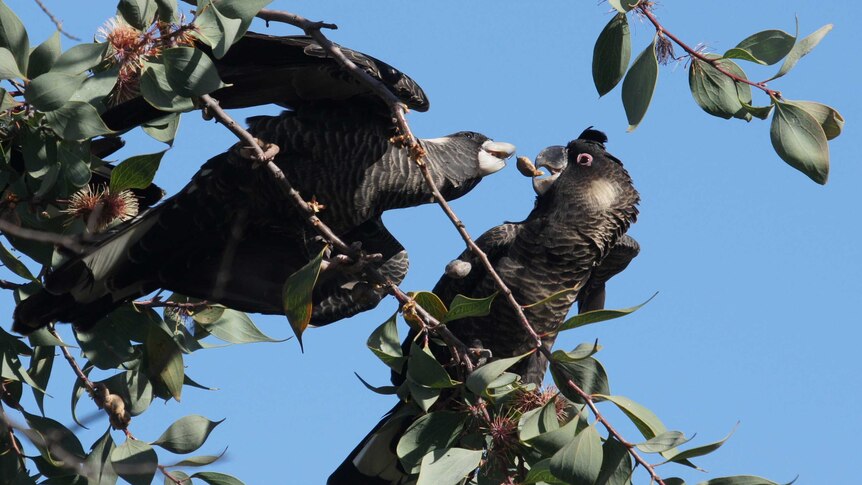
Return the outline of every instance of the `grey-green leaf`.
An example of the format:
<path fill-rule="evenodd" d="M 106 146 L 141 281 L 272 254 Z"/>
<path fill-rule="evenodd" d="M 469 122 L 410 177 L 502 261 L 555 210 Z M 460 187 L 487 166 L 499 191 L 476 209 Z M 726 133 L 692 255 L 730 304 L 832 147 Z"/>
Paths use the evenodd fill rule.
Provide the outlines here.
<path fill-rule="evenodd" d="M 156 140 L 166 144 L 172 146 L 179 126 L 180 120 L 179 114 L 175 113 L 142 125 L 143 131 Z"/>
<path fill-rule="evenodd" d="M 689 441 L 684 434 L 678 431 L 666 431 L 642 443 L 636 444 L 636 447 L 640 450 L 646 453 L 659 453 L 668 451 Z"/>
<path fill-rule="evenodd" d="M 106 55 L 107 50 L 109 43 L 87 43 L 75 45 L 61 54 L 52 67 L 52 72 L 60 72 L 72 74 L 79 74 L 91 69 L 100 64 Z"/>
<path fill-rule="evenodd" d="M 613 89 L 623 77 L 629 64 L 631 56 L 631 37 L 626 15 L 622 13 L 617 13 L 601 32 L 594 47 L 592 62 L 592 74 L 595 85 L 600 97 Z"/>
<path fill-rule="evenodd" d="M 13 273 L 22 278 L 32 281 L 36 280 L 30 270 L 4 246 L 0 242 L 0 263 Z"/>
<path fill-rule="evenodd" d="M 367 340 L 367 346 L 379 359 L 396 372 L 402 372 L 405 359 L 401 347 L 397 329 L 396 319 L 397 313 L 394 313 L 389 319 L 374 330 Z"/>
<path fill-rule="evenodd" d="M 801 107 L 809 114 L 815 118 L 824 130 L 827 140 L 832 140 L 841 134 L 844 124 L 844 118 L 838 111 L 831 107 L 821 103 L 810 101 L 787 101 L 787 103 Z"/>
<path fill-rule="evenodd" d="M 37 47 L 33 49 L 29 56 L 28 70 L 27 75 L 32 79 L 50 71 L 54 63 L 60 55 L 61 51 L 61 46 L 60 42 L 59 31 L 55 31 L 54 34 Z"/>
<path fill-rule="evenodd" d="M 111 461 L 114 469 L 119 476 L 133 485 L 150 485 L 154 477 L 158 463 L 157 455 L 154 449 L 148 444 L 144 442 L 132 439 L 127 439 L 124 443 L 114 449 L 111 455 Z"/>
<path fill-rule="evenodd" d="M 25 77 L 20 71 L 13 54 L 7 49 L 3 47 L 0 47 L 0 79 L 21 79 Z"/>
<path fill-rule="evenodd" d="M 107 485 L 116 483 L 118 476 L 114 469 L 110 458 L 116 447 L 112 438 L 111 433 L 109 428 L 102 437 L 93 444 L 90 453 L 84 461 L 84 465 L 87 472 L 88 484 L 99 485 Z"/>
<path fill-rule="evenodd" d="M 45 118 L 47 125 L 64 140 L 78 141 L 113 132 L 104 124 L 95 108 L 86 102 L 76 101 L 69 101 L 62 108 L 46 113 Z"/>
<path fill-rule="evenodd" d="M 477 299 L 466 297 L 460 294 L 456 295 L 450 304 L 449 310 L 442 319 L 443 323 L 465 318 L 487 316 L 490 312 L 490 308 L 497 294 L 496 292 L 489 297 Z"/>
<path fill-rule="evenodd" d="M 800 171 L 819 184 L 825 184 L 828 178 L 829 166 L 829 149 L 825 132 L 818 121 L 803 108 L 797 105 L 784 102 L 776 101 L 775 108 L 770 130 L 770 137 L 776 153 L 788 164 Z"/>
<path fill-rule="evenodd" d="M 0 47 L 8 49 L 13 54 L 18 68 L 22 73 L 27 71 L 30 52 L 29 44 L 29 40 L 26 29 L 20 19 L 4 2 L 0 2 Z"/>
<path fill-rule="evenodd" d="M 120 0 L 117 8 L 118 12 L 126 22 L 139 30 L 146 30 L 155 18 L 157 6 L 154 0 Z"/>
<path fill-rule="evenodd" d="M 596 310 L 576 315 L 570 318 L 563 323 L 557 331 L 569 330 L 591 324 L 613 319 L 619 318 L 632 313 L 636 311 L 651 301 L 658 294 L 655 293 L 646 301 L 636 306 L 618 310 Z"/>
<path fill-rule="evenodd" d="M 832 24 L 827 24 L 795 44 L 789 53 L 776 75 L 766 81 L 773 80 L 783 76 L 793 68 L 800 59 L 812 51 L 832 28 Z"/>
<path fill-rule="evenodd" d="M 709 480 L 698 483 L 698 485 L 779 485 L 778 483 L 761 477 L 746 475 L 738 475 L 740 476 L 722 477 Z"/>
<path fill-rule="evenodd" d="M 747 99 L 742 100 L 735 81 L 708 63 L 697 59 L 693 59 L 689 69 L 689 84 L 692 95 L 699 106 L 705 111 L 711 115 L 727 119 L 737 116 L 740 112 L 747 113 L 742 102 L 751 103 L 751 97 L 750 87 L 743 83 L 743 95 L 747 94 Z M 740 73 L 745 77 L 744 73 L 736 64 L 729 60 L 719 60 L 719 65 L 727 71 L 732 66 Z"/>
<path fill-rule="evenodd" d="M 149 186 L 152 182 L 165 151 L 161 151 L 156 153 L 134 156 L 123 161 L 112 170 L 109 185 L 111 192 L 118 193 L 124 190 L 133 189 L 143 189 Z"/>
<path fill-rule="evenodd" d="M 658 63 L 655 50 L 656 38 L 652 41 L 649 45 L 635 60 L 625 77 L 622 88 L 622 99 L 629 125 L 628 131 L 633 131 L 644 118 L 650 103 L 657 83 L 658 73 Z"/>
<path fill-rule="evenodd" d="M 158 439 L 151 443 L 176 454 L 184 454 L 192 452 L 200 448 L 206 440 L 214 428 L 223 421 L 211 421 L 204 417 L 199 415 L 190 415 L 182 418 L 171 424 L 168 428 Z"/>
<path fill-rule="evenodd" d="M 462 479 L 478 467 L 483 455 L 483 450 L 470 450 L 462 448 L 452 448 L 445 450 L 436 450 L 423 457 L 421 465 L 421 471 L 416 485 L 454 485 L 460 483 Z"/>
<path fill-rule="evenodd" d="M 411 469 L 420 463 L 423 457 L 428 453 L 434 450 L 448 448 L 459 436 L 466 420 L 466 414 L 449 411 L 439 411 L 424 415 L 410 425 L 399 440 L 396 449 L 397 454 L 406 469 Z"/>
<path fill-rule="evenodd" d="M 795 42 L 796 38 L 789 34 L 780 30 L 766 30 L 752 35 L 741 41 L 735 48 L 731 49 L 724 54 L 724 57 L 731 58 L 738 58 L 761 64 L 770 65 L 775 64 L 786 56 L 791 50 Z"/>
<path fill-rule="evenodd" d="M 591 357 L 585 359 L 568 362 L 554 360 L 551 369 L 552 376 L 561 393 L 570 400 L 577 403 L 583 403 L 583 399 L 568 384 L 569 379 L 587 394 L 604 394 L 609 393 L 609 386 L 607 374 L 600 362 Z"/>
<path fill-rule="evenodd" d="M 549 466 L 551 473 L 562 480 L 573 485 L 588 484 L 594 484 L 599 475 L 601 469 L 603 456 L 601 439 L 594 426 L 589 426 L 577 434 L 572 441 L 554 454 L 550 459 Z"/>
<path fill-rule="evenodd" d="M 602 446 L 603 452 L 603 457 L 601 470 L 597 479 L 595 485 L 631 485 L 631 477 L 633 472 L 632 463 L 632 458 L 628 448 L 615 438 L 610 435 Z M 664 484 L 669 485 L 666 478 Z"/>
<path fill-rule="evenodd" d="M 204 455 L 187 458 L 171 465 L 166 465 L 169 467 L 194 467 L 205 466 L 215 462 L 223 456 L 227 449 L 226 447 L 219 455 Z"/>
<path fill-rule="evenodd" d="M 200 472 L 192 475 L 192 478 L 200 479 L 210 485 L 244 485 L 244 483 L 231 475 L 215 472 Z"/>
<path fill-rule="evenodd" d="M 719 448 L 732 436 L 735 431 L 735 427 L 729 434 L 719 441 L 696 447 L 676 453 L 668 450 L 668 453 L 663 453 L 668 460 L 672 462 L 685 463 L 688 459 L 705 455 L 711 453 Z"/>
<path fill-rule="evenodd" d="M 285 341 L 272 338 L 263 333 L 252 321 L 245 313 L 225 308 L 220 317 L 212 323 L 205 323 L 199 322 L 207 331 L 216 337 L 227 342 L 234 343 L 275 342 Z"/>
<path fill-rule="evenodd" d="M 222 58 L 230 47 L 238 38 L 238 34 L 242 29 L 242 20 L 237 18 L 231 18 L 227 17 L 221 13 L 215 3 L 208 0 L 200 0 L 198 7 L 199 15 L 195 18 L 194 23 L 197 27 L 196 34 L 200 38 L 208 45 L 212 48 L 214 56 L 218 59 Z"/>
<path fill-rule="evenodd" d="M 177 47 L 164 50 L 163 55 L 167 81 L 177 94 L 184 97 L 190 97 L 199 96 L 213 92 L 223 86 L 213 62 L 201 50 L 189 47 Z"/>
<path fill-rule="evenodd" d="M 637 0 L 608 0 L 609 4 L 620 13 L 626 13 L 639 3 Z"/>
<path fill-rule="evenodd" d="M 289 276 L 282 289 L 282 299 L 284 312 L 302 348 L 302 336 L 310 322 L 313 307 L 312 292 L 319 276 L 322 261 L 326 250 L 325 246 L 317 256 L 293 274 Z"/>
<path fill-rule="evenodd" d="M 475 370 L 467 377 L 466 384 L 467 388 L 476 395 L 482 396 L 490 383 L 497 379 L 505 371 L 528 355 L 532 354 L 533 350 L 521 355 L 492 361 L 482 366 Z"/>
<path fill-rule="evenodd" d="M 451 387 L 455 385 L 446 371 L 427 348 L 420 347 L 414 343 L 411 346 L 411 351 L 408 361 L 407 376 L 409 380 L 417 384 L 434 389 L 438 389 Z"/>

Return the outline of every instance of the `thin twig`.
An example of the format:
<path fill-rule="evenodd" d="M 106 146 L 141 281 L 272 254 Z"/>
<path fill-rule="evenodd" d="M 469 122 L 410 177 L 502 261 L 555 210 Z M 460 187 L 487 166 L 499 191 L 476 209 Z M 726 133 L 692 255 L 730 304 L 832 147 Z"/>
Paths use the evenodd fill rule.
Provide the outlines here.
<path fill-rule="evenodd" d="M 21 470 L 26 470 L 25 455 L 19 446 L 14 432 L 14 428 L 13 424 L 6 414 L 1 402 L 0 404 L 0 422 L 8 431 L 8 437 L 13 451 L 17 456 L 20 464 Z M 4 395 L 9 394 L 2 382 L 0 380 L 0 389 Z"/>
<path fill-rule="evenodd" d="M 81 42 L 81 39 L 71 34 L 64 30 L 62 26 L 62 22 L 53 15 L 46 7 L 41 0 L 34 0 L 36 3 L 55 25 L 60 33 L 71 40 Z"/>
<path fill-rule="evenodd" d="M 609 434 L 626 447 L 630 455 L 635 459 L 636 463 L 640 465 L 649 473 L 651 480 L 656 482 L 659 485 L 665 485 L 665 483 L 655 470 L 655 468 L 649 463 L 635 450 L 635 446 L 626 440 L 621 435 L 599 411 L 591 395 L 588 394 L 569 378 L 566 382 L 567 386 L 582 398 L 593 413 L 597 421 L 601 423 L 605 427 Z"/>
<path fill-rule="evenodd" d="M 184 303 L 180 302 L 164 301 L 157 297 L 149 300 L 133 301 L 132 304 L 137 307 L 154 308 L 173 308 L 195 310 L 213 306 L 213 304 L 205 300 L 198 302 L 188 302 Z"/>
<path fill-rule="evenodd" d="M 670 39 L 678 45 L 692 57 L 709 64 L 714 68 L 735 82 L 747 84 L 763 91 L 772 98 L 782 99 L 780 91 L 769 89 L 765 82 L 754 82 L 733 73 L 722 67 L 719 59 L 712 59 L 704 55 L 688 45 L 676 36 L 667 30 L 658 20 L 651 10 L 653 2 L 641 2 L 637 8 L 653 25 L 659 34 L 665 36 Z"/>
<path fill-rule="evenodd" d="M 6 280 L 0 280 L 0 289 L 14 290 L 24 286 L 23 284 L 13 283 Z"/>
<path fill-rule="evenodd" d="M 24 239 L 39 242 L 43 242 L 61 246 L 69 250 L 79 254 L 84 252 L 85 248 L 75 238 L 58 234 L 21 227 L 1 218 L 0 219 L 0 232 Z"/>

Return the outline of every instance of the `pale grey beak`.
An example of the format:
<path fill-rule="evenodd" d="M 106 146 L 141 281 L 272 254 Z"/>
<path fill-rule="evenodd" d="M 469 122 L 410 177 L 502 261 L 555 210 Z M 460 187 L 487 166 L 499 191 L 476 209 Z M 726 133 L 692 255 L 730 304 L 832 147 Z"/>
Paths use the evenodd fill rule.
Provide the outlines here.
<path fill-rule="evenodd" d="M 496 172 L 504 168 L 506 164 L 505 160 L 512 156 L 516 152 L 516 147 L 510 143 L 488 140 L 483 143 L 478 155 L 479 166 L 480 172 L 482 176 L 488 175 Z"/>
<path fill-rule="evenodd" d="M 536 168 L 545 172 L 541 175 L 533 177 L 533 187 L 537 195 L 542 195 L 547 192 L 568 164 L 565 146 L 552 146 L 542 150 L 536 159 Z"/>

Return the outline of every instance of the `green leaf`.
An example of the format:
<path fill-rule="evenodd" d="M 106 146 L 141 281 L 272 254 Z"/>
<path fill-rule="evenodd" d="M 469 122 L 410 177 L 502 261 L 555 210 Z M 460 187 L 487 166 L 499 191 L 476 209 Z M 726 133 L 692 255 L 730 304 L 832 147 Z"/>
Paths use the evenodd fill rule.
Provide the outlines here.
<path fill-rule="evenodd" d="M 678 431 L 666 431 L 644 442 L 635 445 L 638 449 L 646 453 L 659 453 L 668 451 L 689 441 L 690 439 L 686 438 L 684 434 Z"/>
<path fill-rule="evenodd" d="M 166 475 L 164 479 L 163 485 L 176 485 L 178 479 L 183 485 L 189 485 L 193 483 L 190 476 L 186 473 L 182 471 L 178 470 L 174 470 L 170 472 L 170 473 L 173 478 L 170 478 Z"/>
<path fill-rule="evenodd" d="M 453 387 L 457 383 L 452 380 L 447 372 L 431 353 L 429 349 L 420 347 L 414 343 L 411 346 L 411 351 L 408 359 L 407 378 L 414 383 L 434 389 Z"/>
<path fill-rule="evenodd" d="M 88 103 L 77 101 L 70 101 L 61 108 L 45 114 L 46 124 L 59 136 L 65 140 L 78 141 L 113 132 L 105 125 L 96 109 Z"/>
<path fill-rule="evenodd" d="M 184 377 L 184 369 L 182 353 L 173 339 L 157 326 L 150 326 L 146 344 L 147 369 L 149 376 L 155 384 L 164 384 L 170 394 L 176 401 L 180 402 Z"/>
<path fill-rule="evenodd" d="M 273 339 L 262 332 L 252 321 L 247 314 L 234 310 L 228 309 L 224 309 L 220 317 L 215 321 L 211 323 L 205 323 L 199 322 L 207 331 L 216 337 L 227 342 L 240 344 L 241 343 L 268 342 L 282 342 L 286 340 Z"/>
<path fill-rule="evenodd" d="M 812 51 L 832 28 L 832 24 L 827 24 L 795 44 L 787 56 L 784 62 L 775 76 L 765 81 L 765 82 L 773 80 L 783 76 L 793 68 L 800 59 Z"/>
<path fill-rule="evenodd" d="M 572 293 L 579 291 L 579 288 L 568 288 L 552 294 L 544 299 L 528 305 L 524 305 L 523 308 L 527 308 L 538 307 L 557 300 L 566 296 Z"/>
<path fill-rule="evenodd" d="M 27 267 L 6 248 L 0 242 L 0 263 L 13 273 L 20 277 L 34 282 L 36 279 Z"/>
<path fill-rule="evenodd" d="M 631 59 L 631 45 L 630 30 L 625 13 L 618 13 L 610 21 L 601 32 L 594 47 L 592 62 L 592 74 L 595 85 L 600 97 L 610 91 L 622 80 Z"/>
<path fill-rule="evenodd" d="M 103 113 L 107 108 L 108 100 L 107 98 L 115 87 L 119 70 L 119 66 L 114 66 L 109 69 L 99 72 L 87 78 L 76 92 L 71 96 L 70 101 L 81 101 L 86 102 L 94 106 L 99 113 Z"/>
<path fill-rule="evenodd" d="M 673 454 L 668 450 L 669 454 L 665 456 L 669 462 L 685 463 L 688 459 L 705 455 L 714 451 L 721 447 L 735 432 L 735 427 L 730 433 L 721 440 L 708 444 L 696 447 Z"/>
<path fill-rule="evenodd" d="M 54 466 L 76 466 L 79 460 L 86 456 L 83 447 L 74 433 L 58 422 L 52 419 L 38 416 L 23 412 L 24 417 L 31 429 L 21 430 L 39 450 L 42 457 Z"/>
<path fill-rule="evenodd" d="M 3 47 L 0 47 L 0 79 L 23 79 L 25 77 L 20 71 L 17 65 L 13 54 L 7 49 Z"/>
<path fill-rule="evenodd" d="M 160 162 L 166 151 L 162 151 L 156 153 L 134 156 L 125 160 L 115 167 L 111 172 L 109 187 L 112 193 L 117 194 L 123 190 L 134 189 L 143 189 L 147 187 L 151 184 L 160 164 Z"/>
<path fill-rule="evenodd" d="M 412 423 L 403 434 L 399 440 L 396 448 L 396 452 L 406 470 L 410 470 L 420 463 L 424 456 L 434 450 L 448 448 L 457 440 L 463 429 L 467 414 L 450 411 L 439 411 L 424 415 Z"/>
<path fill-rule="evenodd" d="M 145 374 L 136 370 L 131 370 L 119 373 L 101 381 L 112 393 L 121 396 L 126 404 L 126 409 L 129 413 L 133 417 L 141 414 L 149 408 L 153 398 L 153 391 L 151 383 Z"/>
<path fill-rule="evenodd" d="M 168 82 L 164 65 L 157 63 L 153 63 L 145 62 L 140 81 L 140 87 L 141 93 L 146 101 L 154 107 L 160 110 L 170 112 L 184 112 L 194 109 L 194 104 L 190 98 L 181 96 L 175 93 Z"/>
<path fill-rule="evenodd" d="M 480 396 L 484 395 L 485 391 L 491 383 L 497 379 L 505 371 L 528 355 L 534 353 L 534 350 L 521 355 L 492 361 L 482 366 L 475 370 L 467 377 L 466 384 L 467 388 L 476 395 Z"/>
<path fill-rule="evenodd" d="M 176 454 L 185 454 L 193 452 L 202 446 L 214 428 L 224 420 L 213 422 L 200 415 L 188 415 L 172 423 L 168 428 L 158 439 L 151 443 Z"/>
<path fill-rule="evenodd" d="M 190 457 L 171 465 L 166 465 L 166 467 L 194 467 L 205 466 L 215 462 L 225 454 L 227 447 L 218 455 L 206 455 Z"/>
<path fill-rule="evenodd" d="M 0 88 L 0 111 L 5 111 L 21 104 L 15 100 L 4 88 Z M 8 171 L 6 174 L 0 175 L 0 178 L 4 176 L 8 177 Z M 7 183 L 4 180 L 1 184 Z"/>
<path fill-rule="evenodd" d="M 746 113 L 743 103 L 751 103 L 751 95 L 750 86 L 743 83 L 738 83 L 708 63 L 697 59 L 693 59 L 689 69 L 689 84 L 692 95 L 699 106 L 709 114 L 726 119 Z M 736 64 L 729 60 L 717 60 L 721 68 L 745 79 L 745 74 Z"/>
<path fill-rule="evenodd" d="M 598 477 L 601 469 L 603 457 L 601 439 L 594 426 L 589 426 L 575 436 L 573 440 L 552 456 L 549 463 L 549 467 L 552 474 L 566 482 L 573 484 L 593 484 Z"/>
<path fill-rule="evenodd" d="M 54 34 L 41 44 L 32 50 L 29 56 L 28 70 L 27 74 L 29 78 L 33 79 L 49 71 L 61 53 L 61 48 L 59 31 L 55 31 Z"/>
<path fill-rule="evenodd" d="M 631 485 L 631 477 L 633 472 L 632 463 L 632 458 L 627 447 L 615 438 L 613 436 L 609 436 L 603 445 L 603 457 L 601 470 L 597 479 L 594 485 Z M 670 485 L 665 478 L 665 484 Z"/>
<path fill-rule="evenodd" d="M 30 53 L 29 41 L 26 29 L 20 19 L 4 2 L 0 2 L 0 47 L 8 49 L 13 55 L 18 68 L 22 72 L 26 72 Z"/>
<path fill-rule="evenodd" d="M 609 4 L 620 13 L 626 13 L 639 3 L 637 0 L 608 0 Z"/>
<path fill-rule="evenodd" d="M 34 346 L 33 355 L 30 360 L 28 373 L 40 389 L 46 389 L 51 374 L 54 358 L 55 347 L 51 346 Z M 40 391 L 35 387 L 32 388 L 34 396 L 36 402 L 42 415 L 44 416 L 44 399 L 45 393 Z"/>
<path fill-rule="evenodd" d="M 585 343 L 580 344 L 572 351 L 567 353 L 561 350 L 554 351 L 552 355 L 552 359 L 559 362 L 571 362 L 584 359 L 593 355 L 598 352 L 601 348 L 597 341 L 591 344 Z"/>
<path fill-rule="evenodd" d="M 581 419 L 581 415 L 577 415 L 562 427 L 539 435 L 530 440 L 529 444 L 544 455 L 553 455 L 570 443 L 579 431 L 586 428 L 587 424 L 585 420 Z"/>
<path fill-rule="evenodd" d="M 656 292 L 648 299 L 642 303 L 633 307 L 617 310 L 597 310 L 591 311 L 574 316 L 563 322 L 558 331 L 570 330 L 587 325 L 617 318 L 633 313 L 651 301 L 657 294 Z"/>
<path fill-rule="evenodd" d="M 196 34 L 204 43 L 211 47 L 214 55 L 217 59 L 221 59 L 227 52 L 227 51 L 239 37 L 239 33 L 242 29 L 242 20 L 235 18 L 230 18 L 223 15 L 218 9 L 214 3 L 209 0 L 200 0 L 198 6 L 198 14 L 193 23 L 197 27 Z"/>
<path fill-rule="evenodd" d="M 358 373 L 354 372 L 354 374 L 361 382 L 364 386 L 373 392 L 383 395 L 393 395 L 397 393 L 397 387 L 389 385 L 390 386 L 383 386 L 377 387 L 372 385 L 362 378 Z"/>
<path fill-rule="evenodd" d="M 635 60 L 625 77 L 622 87 L 622 99 L 629 125 L 628 131 L 633 131 L 645 116 L 657 83 L 658 71 L 658 63 L 655 50 L 657 36 L 649 45 Z"/>
<path fill-rule="evenodd" d="M 215 0 L 214 2 L 218 7 L 221 13 L 226 17 L 240 19 L 241 23 L 240 30 L 236 33 L 237 38 L 245 34 L 252 20 L 259 11 L 271 3 L 273 0 Z"/>
<path fill-rule="evenodd" d="M 230 475 L 214 472 L 200 472 L 192 475 L 192 478 L 197 478 L 211 485 L 244 485 L 243 482 Z"/>
<path fill-rule="evenodd" d="M 142 125 L 143 131 L 156 140 L 166 144 L 172 146 L 179 126 L 180 120 L 179 114 L 175 113 Z"/>
<path fill-rule="evenodd" d="M 423 457 L 421 465 L 421 471 L 416 485 L 452 485 L 460 483 L 462 479 L 478 467 L 483 455 L 483 450 L 471 450 L 460 448 L 452 448 L 444 450 L 436 450 Z"/>
<path fill-rule="evenodd" d="M 441 321 L 443 323 L 465 318 L 486 316 L 490 313 L 490 309 L 494 299 L 497 295 L 496 291 L 495 293 L 488 297 L 479 299 L 469 298 L 459 294 L 455 296 L 450 304 L 450 308 Z"/>
<path fill-rule="evenodd" d="M 585 359 L 568 362 L 552 361 L 551 372 L 554 380 L 561 393 L 570 400 L 577 403 L 583 403 L 583 399 L 567 384 L 569 379 L 588 394 L 604 394 L 609 393 L 609 387 L 607 375 L 601 364 L 591 356 Z"/>
<path fill-rule="evenodd" d="M 120 0 L 117 8 L 118 12 L 127 23 L 139 30 L 146 30 L 151 24 L 155 18 L 157 6 L 154 0 Z"/>
<path fill-rule="evenodd" d="M 177 0 L 155 0 L 158 8 L 158 19 L 164 22 L 175 23 L 178 19 L 176 14 L 177 8 Z"/>
<path fill-rule="evenodd" d="M 764 120 L 768 118 L 773 108 L 773 104 L 761 107 L 756 107 L 749 104 L 742 102 L 743 106 L 747 112 L 756 117 L 762 120 Z"/>
<path fill-rule="evenodd" d="M 751 35 L 742 41 L 735 47 L 726 52 L 723 57 L 730 58 L 738 58 L 764 65 L 771 65 L 776 63 L 785 57 L 791 50 L 795 42 L 796 38 L 789 34 L 780 30 L 767 30 Z"/>
<path fill-rule="evenodd" d="M 615 404 L 635 425 L 645 438 L 651 439 L 667 431 L 666 427 L 654 413 L 631 399 L 621 396 L 602 395 L 597 397 L 607 400 Z"/>
<path fill-rule="evenodd" d="M 52 67 L 51 71 L 73 74 L 79 74 L 94 68 L 102 62 L 106 55 L 109 44 L 105 43 L 87 43 L 75 45 L 61 54 Z"/>
<path fill-rule="evenodd" d="M 178 95 L 186 97 L 199 96 L 210 93 L 224 86 L 212 61 L 200 50 L 189 47 L 175 47 L 163 51 L 162 56 L 165 67 L 166 76 L 168 83 Z"/>
<path fill-rule="evenodd" d="M 132 439 L 127 439 L 124 443 L 114 449 L 111 455 L 111 462 L 116 473 L 122 478 L 133 485 L 150 485 L 157 469 L 158 461 L 157 455 L 154 449 L 148 444 L 144 442 Z"/>
<path fill-rule="evenodd" d="M 424 309 L 437 320 L 442 320 L 448 312 L 446 305 L 442 302 L 438 296 L 430 292 L 424 291 L 418 292 L 410 292 L 408 295 L 414 299 L 418 305 Z"/>
<path fill-rule="evenodd" d="M 829 149 L 825 133 L 819 122 L 803 108 L 797 105 L 784 102 L 776 101 L 770 132 L 771 141 L 776 152 L 785 162 L 800 171 L 819 184 L 825 184 L 828 178 L 829 166 Z"/>
<path fill-rule="evenodd" d="M 779 485 L 778 483 L 761 477 L 746 475 L 738 475 L 740 476 L 722 477 L 701 482 L 697 485 Z"/>
<path fill-rule="evenodd" d="M 320 272 L 321 262 L 328 247 L 324 247 L 317 256 L 289 277 L 283 286 L 282 297 L 284 312 L 302 348 L 302 335 L 311 320 L 313 304 L 312 299 L 312 293 Z"/>
<path fill-rule="evenodd" d="M 111 462 L 111 455 L 116 448 L 109 428 L 101 438 L 95 442 L 91 448 L 91 452 L 84 461 L 84 465 L 87 471 L 88 483 L 102 485 L 115 484 L 117 480 L 118 476 Z"/>
<path fill-rule="evenodd" d="M 440 397 L 441 393 L 441 389 L 427 387 L 416 383 L 411 380 L 407 380 L 406 383 L 410 398 L 422 409 L 422 411 L 428 412 Z"/>
<path fill-rule="evenodd" d="M 367 346 L 377 357 L 393 370 L 399 373 L 403 372 L 404 363 L 406 359 L 403 355 L 398 334 L 396 322 L 397 311 L 389 319 L 374 330 L 367 340 Z"/>
<path fill-rule="evenodd" d="M 844 119 L 840 113 L 830 106 L 816 102 L 810 101 L 787 101 L 787 103 L 800 107 L 813 117 L 820 124 L 823 129 L 826 136 L 827 140 L 832 140 L 841 134 L 844 124 Z"/>
<path fill-rule="evenodd" d="M 73 142 L 61 141 L 57 147 L 57 156 L 61 166 L 61 174 L 62 178 L 68 186 L 68 188 L 75 189 L 81 188 L 89 182 L 91 176 L 90 165 L 90 156 L 89 149 L 86 145 Z"/>
<path fill-rule="evenodd" d="M 523 482 L 518 482 L 524 485 L 537 484 L 560 485 L 568 485 L 552 475 L 550 468 L 550 457 L 533 464 L 530 468 Z"/>
<path fill-rule="evenodd" d="M 539 408 L 528 411 L 520 417 L 518 427 L 520 441 L 528 441 L 540 435 L 559 429 L 560 427 L 556 412 L 556 399 L 550 399 L 545 405 Z"/>

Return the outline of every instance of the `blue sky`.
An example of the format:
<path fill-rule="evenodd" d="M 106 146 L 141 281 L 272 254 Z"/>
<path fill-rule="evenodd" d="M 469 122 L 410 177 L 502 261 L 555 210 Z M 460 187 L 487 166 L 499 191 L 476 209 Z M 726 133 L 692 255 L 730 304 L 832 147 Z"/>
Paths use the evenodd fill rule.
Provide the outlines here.
<path fill-rule="evenodd" d="M 858 346 L 862 336 L 857 308 L 862 292 L 862 251 L 859 244 L 859 121 L 862 111 L 854 80 L 859 78 L 858 27 L 849 14 L 856 3 L 763 0 L 758 2 L 660 2 L 656 13 L 668 29 L 691 44 L 703 43 L 720 53 L 756 31 L 775 28 L 793 33 L 796 14 L 803 36 L 830 22 L 836 27 L 788 76 L 770 84 L 790 99 L 815 100 L 837 107 L 848 121 L 844 134 L 830 143 L 832 165 L 829 184 L 820 187 L 783 163 L 771 149 L 768 122 L 727 121 L 708 116 L 692 101 L 683 65 L 662 67 L 652 106 L 638 130 L 629 134 L 618 88 L 599 100 L 591 80 L 590 62 L 594 40 L 611 15 L 607 3 L 499 1 L 374 2 L 277 0 L 272 6 L 340 25 L 330 39 L 390 62 L 419 81 L 432 101 L 430 112 L 410 114 L 411 127 L 423 138 L 469 129 L 518 145 L 518 154 L 534 157 L 545 146 L 565 143 L 591 124 L 609 134 L 609 150 L 623 160 L 642 196 L 641 216 L 629 233 L 641 243 L 641 255 L 609 286 L 608 307 L 631 307 L 659 291 L 652 303 L 628 318 L 563 334 L 556 345 L 564 350 L 597 338 L 604 348 L 598 356 L 608 371 L 612 392 L 632 398 L 656 412 L 670 428 L 697 435 L 694 445 L 718 440 L 740 423 L 733 438 L 716 454 L 697 460 L 709 475 L 670 465 L 658 468 L 663 476 L 682 476 L 692 483 L 718 475 L 755 474 L 786 482 L 799 475 L 799 483 L 849 483 L 858 473 L 854 451 L 861 432 Z M 305 354 L 294 341 L 201 351 L 185 359 L 189 376 L 219 391 L 184 390 L 182 403 L 155 404 L 129 428 L 141 439 L 154 440 L 171 421 L 188 413 L 228 419 L 216 429 L 201 452 L 216 453 L 228 445 L 227 457 L 211 468 L 233 474 L 249 483 L 320 483 L 394 402 L 365 390 L 352 372 L 379 386 L 388 380 L 388 370 L 364 347 L 367 335 L 396 309 L 389 298 L 374 311 L 304 335 Z M 410 252 L 411 270 L 402 287 L 407 290 L 431 289 L 446 263 L 462 251 L 462 241 L 436 206 L 387 213 L 385 223 Z M 452 205 L 474 236 L 505 220 L 520 220 L 529 212 L 534 198 L 530 183 L 510 166 Z M 228 131 L 191 113 L 184 117 L 177 143 L 164 159 L 155 181 L 171 193 L 181 188 L 202 163 L 236 141 Z M 70 32 L 87 39 L 113 12 L 114 3 L 44 1 Z M 71 371 L 57 360 L 47 402 L 49 415 L 68 416 Z M 33 1 L 8 2 L 27 24 L 34 45 L 48 37 L 54 28 Z M 258 317 L 254 319 L 270 336 L 292 335 L 284 317 Z M 635 56 L 649 43 L 655 30 L 646 22 L 632 21 Z M 162 149 L 144 136 L 132 136 L 119 158 Z M 81 440 L 88 447 L 106 428 L 101 415 Z M 603 408 L 633 442 L 639 435 L 608 407 Z M 296 34 L 288 25 L 254 26 L 255 30 L 274 34 Z M 753 68 L 743 65 L 752 79 L 769 78 L 777 67 Z M 237 118 L 278 111 L 267 108 L 234 113 Z M 79 414 L 95 416 L 93 404 L 81 401 Z M 11 309 L 10 295 L 1 294 L 0 306 Z"/>

